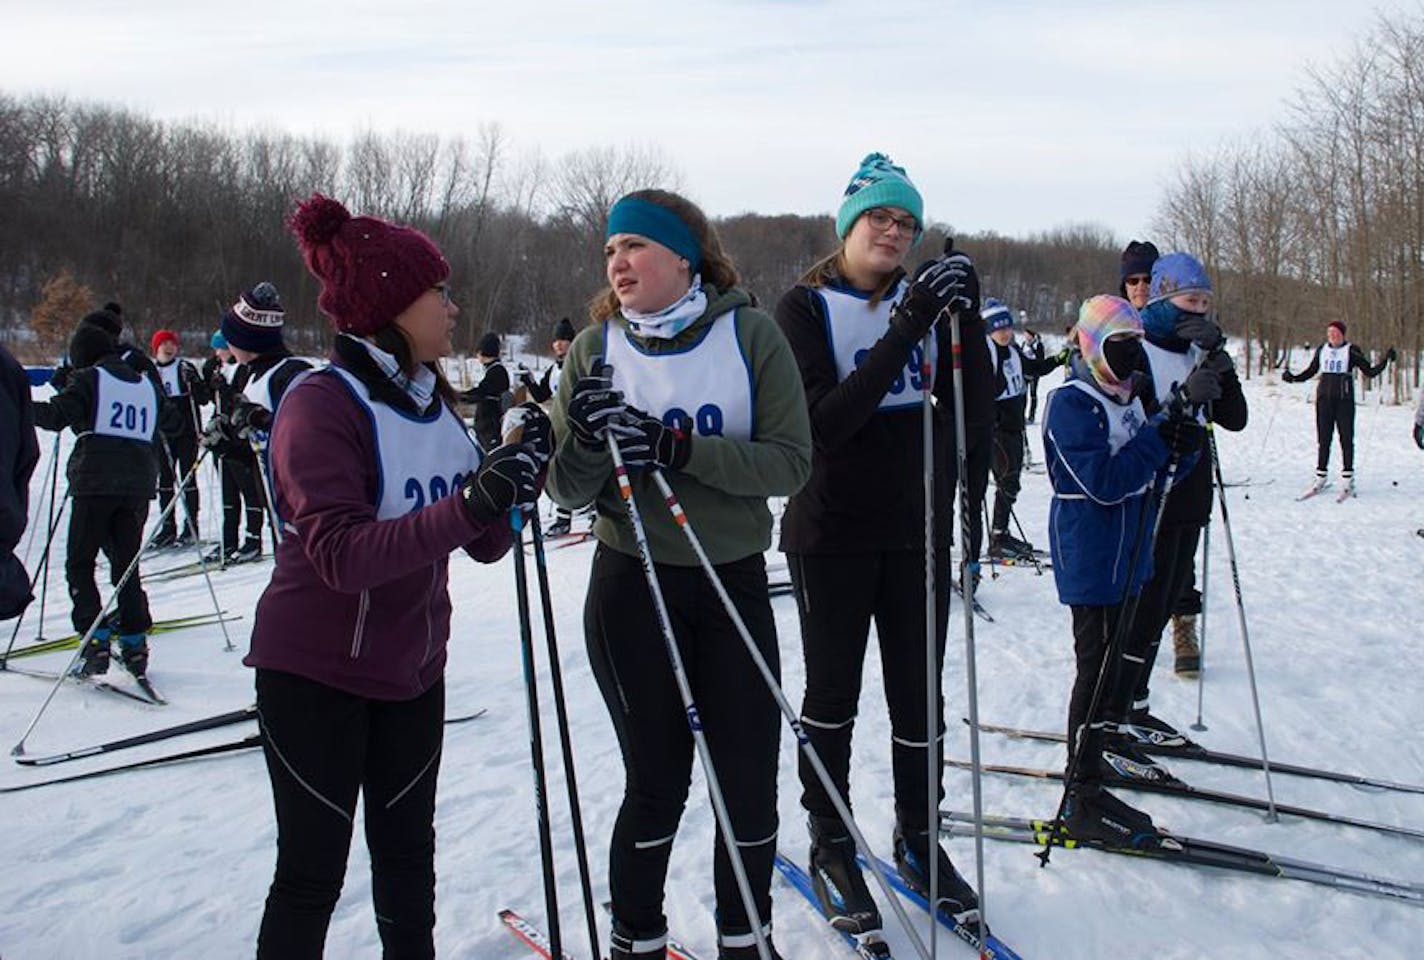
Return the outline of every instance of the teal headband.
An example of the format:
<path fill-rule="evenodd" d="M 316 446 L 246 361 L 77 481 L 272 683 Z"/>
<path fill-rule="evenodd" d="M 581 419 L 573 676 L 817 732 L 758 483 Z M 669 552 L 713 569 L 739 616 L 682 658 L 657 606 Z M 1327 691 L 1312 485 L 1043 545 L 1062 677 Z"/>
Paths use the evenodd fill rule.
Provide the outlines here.
<path fill-rule="evenodd" d="M 674 212 L 654 202 L 637 197 L 627 196 L 616 202 L 610 211 L 605 239 L 623 233 L 640 235 L 660 244 L 689 261 L 691 271 L 696 274 L 701 264 L 701 245 L 688 225 Z"/>

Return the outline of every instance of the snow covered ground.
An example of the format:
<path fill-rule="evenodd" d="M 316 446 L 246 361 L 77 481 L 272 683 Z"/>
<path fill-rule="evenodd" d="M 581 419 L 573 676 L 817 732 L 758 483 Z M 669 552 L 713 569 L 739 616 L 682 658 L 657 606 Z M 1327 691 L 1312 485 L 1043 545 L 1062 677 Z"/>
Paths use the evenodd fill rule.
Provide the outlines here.
<path fill-rule="evenodd" d="M 1424 681 L 1421 677 L 1424 555 L 1424 457 L 1409 440 L 1411 409 L 1368 402 L 1357 410 L 1359 498 L 1338 505 L 1331 494 L 1296 503 L 1313 470 L 1313 384 L 1292 387 L 1256 379 L 1247 384 L 1253 421 L 1241 435 L 1219 435 L 1226 478 L 1253 482 L 1227 491 L 1271 757 L 1414 783 L 1424 782 Z M 248 752 L 0 796 L 5 875 L 0 881 L 0 954 L 10 960 L 44 957 L 237 958 L 251 954 L 275 852 L 271 802 L 260 752 Z M 1315 886 L 1059 849 L 1044 870 L 1027 847 L 986 843 L 986 909 L 996 932 L 1026 958 L 1418 957 L 1424 916 L 1419 907 Z M 499 959 L 527 956 L 495 918 L 506 905 L 544 923 L 511 563 L 481 566 L 456 558 L 450 572 L 456 612 L 448 677 L 451 714 L 487 706 L 485 718 L 447 730 L 438 812 L 438 944 L 442 957 Z M 221 605 L 246 617 L 229 625 L 238 652 L 225 652 L 218 626 L 154 637 L 151 674 L 172 705 L 147 708 L 69 686 L 62 687 L 25 746 L 32 755 L 66 749 L 242 707 L 252 701 L 252 676 L 240 663 L 255 604 L 270 571 L 264 562 L 213 576 Z M 976 622 L 980 714 L 986 722 L 1060 729 L 1073 667 L 1068 615 L 1056 602 L 1051 576 L 1014 568 L 983 584 L 981 597 L 998 622 Z M 596 896 L 606 896 L 606 849 L 622 785 L 617 746 L 587 663 L 579 625 L 591 545 L 551 552 L 551 577 Z M 1424 844 L 1351 829 L 1159 797 L 1128 795 L 1172 830 L 1414 881 L 1424 881 Z M 1220 515 L 1212 525 L 1203 744 L 1240 753 L 1258 749 Z M 715 957 L 710 874 L 711 810 L 698 782 L 674 853 L 667 909 L 675 935 L 705 958 Z M 856 737 L 853 803 L 872 843 L 888 854 L 891 827 L 888 725 L 873 646 Z M 1424 825 L 1424 797 L 1276 776 L 1276 799 L 1398 824 Z M 327 944 L 330 957 L 377 957 L 367 858 L 359 834 Z M 572 955 L 587 956 L 551 710 L 545 713 L 565 941 Z M 790 887 L 774 880 L 776 940 L 787 960 L 850 956 Z M 3 788 L 246 735 L 251 723 L 45 770 L 5 765 Z M 986 810 L 1048 816 L 1059 794 L 1054 783 L 985 775 Z M 0 744 L 16 743 L 47 692 L 40 681 L 0 674 Z M 962 619 L 955 617 L 944 681 L 950 707 L 949 754 L 967 758 L 966 700 Z M 791 736 L 782 738 L 782 849 L 802 858 L 806 844 Z M 1154 712 L 1185 727 L 1196 716 L 1197 686 L 1171 676 L 1169 652 L 1154 677 Z M 201 577 L 151 585 L 153 614 L 162 619 L 212 609 Z M 1261 774 L 1181 761 L 1173 769 L 1194 784 L 1265 796 Z M 798 703 L 803 677 L 793 600 L 775 598 L 787 694 Z M 1058 747 L 983 736 L 985 761 L 1051 766 L 1062 762 Z M 1046 545 L 1047 481 L 1031 472 L 1018 508 L 1031 539 Z M 45 635 L 68 633 L 61 530 L 53 561 Z M 948 773 L 946 808 L 970 807 L 970 776 Z M 973 875 L 973 840 L 946 842 L 960 869 Z M 963 943 L 941 936 L 942 957 L 972 957 Z M 24 666 L 60 668 L 68 653 L 26 659 Z M 914 955 L 893 922 L 888 935 L 901 958 Z M 36 603 L 19 635 L 21 644 L 35 637 Z M 35 474 L 32 511 L 40 507 L 45 463 Z M 216 517 L 205 487 L 204 523 Z M 189 559 L 164 556 L 150 570 Z M 43 532 L 28 559 L 38 564 Z"/>

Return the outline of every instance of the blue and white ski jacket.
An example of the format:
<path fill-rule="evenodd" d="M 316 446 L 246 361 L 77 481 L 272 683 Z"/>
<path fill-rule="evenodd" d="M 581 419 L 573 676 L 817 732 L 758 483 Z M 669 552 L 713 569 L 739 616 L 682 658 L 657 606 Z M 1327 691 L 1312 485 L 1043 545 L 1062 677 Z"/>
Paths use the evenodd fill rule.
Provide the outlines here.
<path fill-rule="evenodd" d="M 1155 475 L 1169 460 L 1169 452 L 1153 423 L 1151 429 L 1138 399 L 1122 406 L 1102 393 L 1079 370 L 1071 368 L 1067 381 L 1048 395 L 1043 423 L 1045 453 L 1053 495 L 1049 519 L 1050 548 L 1059 601 L 1069 605 L 1112 606 L 1122 602 L 1142 510 L 1152 508 Z M 1132 592 L 1137 593 L 1152 575 L 1152 551 L 1144 541 L 1132 578 Z"/>

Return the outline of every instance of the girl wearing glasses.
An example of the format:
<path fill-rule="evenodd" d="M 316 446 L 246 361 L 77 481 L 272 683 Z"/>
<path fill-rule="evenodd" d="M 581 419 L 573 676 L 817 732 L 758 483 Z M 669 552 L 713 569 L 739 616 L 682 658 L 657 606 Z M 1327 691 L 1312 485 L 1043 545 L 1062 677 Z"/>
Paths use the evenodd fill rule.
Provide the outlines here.
<path fill-rule="evenodd" d="M 925 531 L 922 440 L 922 340 L 933 330 L 929 363 L 935 397 L 934 506 L 937 584 L 948 586 L 953 494 L 956 475 L 950 330 L 936 321 L 947 306 L 960 312 L 964 343 L 983 343 L 976 274 L 967 256 L 951 253 L 927 262 L 907 279 L 902 264 L 923 229 L 922 198 L 904 170 L 879 153 L 865 157 L 844 192 L 835 223 L 840 248 L 817 263 L 781 298 L 775 313 L 796 357 L 809 409 L 814 443 L 811 480 L 790 500 L 782 521 L 781 541 L 796 590 L 807 677 L 801 720 L 839 791 L 849 804 L 851 743 L 870 625 L 876 625 L 891 723 L 896 823 L 895 862 L 910 885 L 927 892 L 929 852 L 939 826 L 928 822 L 927 749 L 942 755 L 943 700 L 931 723 L 926 716 Z M 856 862 L 854 842 L 808 763 L 803 758 L 800 771 L 811 840 L 809 870 L 824 912 L 834 925 L 853 934 L 879 930 L 882 920 Z M 940 851 L 939 906 L 953 915 L 976 911 L 978 898 Z M 983 363 L 974 382 L 966 369 L 966 401 L 992 418 L 992 382 L 986 350 L 975 349 Z M 942 663 L 950 591 L 938 590 L 937 655 Z"/>
<path fill-rule="evenodd" d="M 319 958 L 343 881 L 358 795 L 364 793 L 364 820 L 378 928 L 385 956 L 434 957 L 435 892 L 433 815 L 444 725 L 444 672 L 451 608 L 447 587 L 447 556 L 462 546 L 476 561 L 493 562 L 510 549 L 509 509 L 536 501 L 537 463 L 550 452 L 551 426 L 538 411 L 525 411 L 523 442 L 482 453 L 453 411 L 453 393 L 439 372 L 457 310 L 447 297 L 448 264 L 434 244 L 417 230 L 368 217 L 353 217 L 336 201 L 316 194 L 300 206 L 291 224 L 308 267 L 322 284 L 318 304 L 338 330 L 330 367 L 306 374 L 289 387 L 274 418 L 270 447 L 272 486 L 284 531 L 271 581 L 259 601 L 247 664 L 256 668 L 256 700 L 277 818 L 277 862 L 258 937 L 258 958 Z"/>

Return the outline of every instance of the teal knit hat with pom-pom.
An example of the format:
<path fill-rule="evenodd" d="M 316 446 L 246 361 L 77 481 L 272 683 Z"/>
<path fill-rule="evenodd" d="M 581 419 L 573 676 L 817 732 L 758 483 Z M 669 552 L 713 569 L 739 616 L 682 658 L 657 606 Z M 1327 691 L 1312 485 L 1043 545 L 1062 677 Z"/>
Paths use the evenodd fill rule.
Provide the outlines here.
<path fill-rule="evenodd" d="M 886 156 L 880 153 L 872 153 L 865 157 L 847 186 L 836 219 L 837 236 L 843 240 L 848 234 L 859 216 L 866 211 L 878 207 L 897 207 L 905 210 L 913 216 L 917 225 L 917 236 L 924 226 L 922 198 L 902 167 L 896 165 Z"/>

